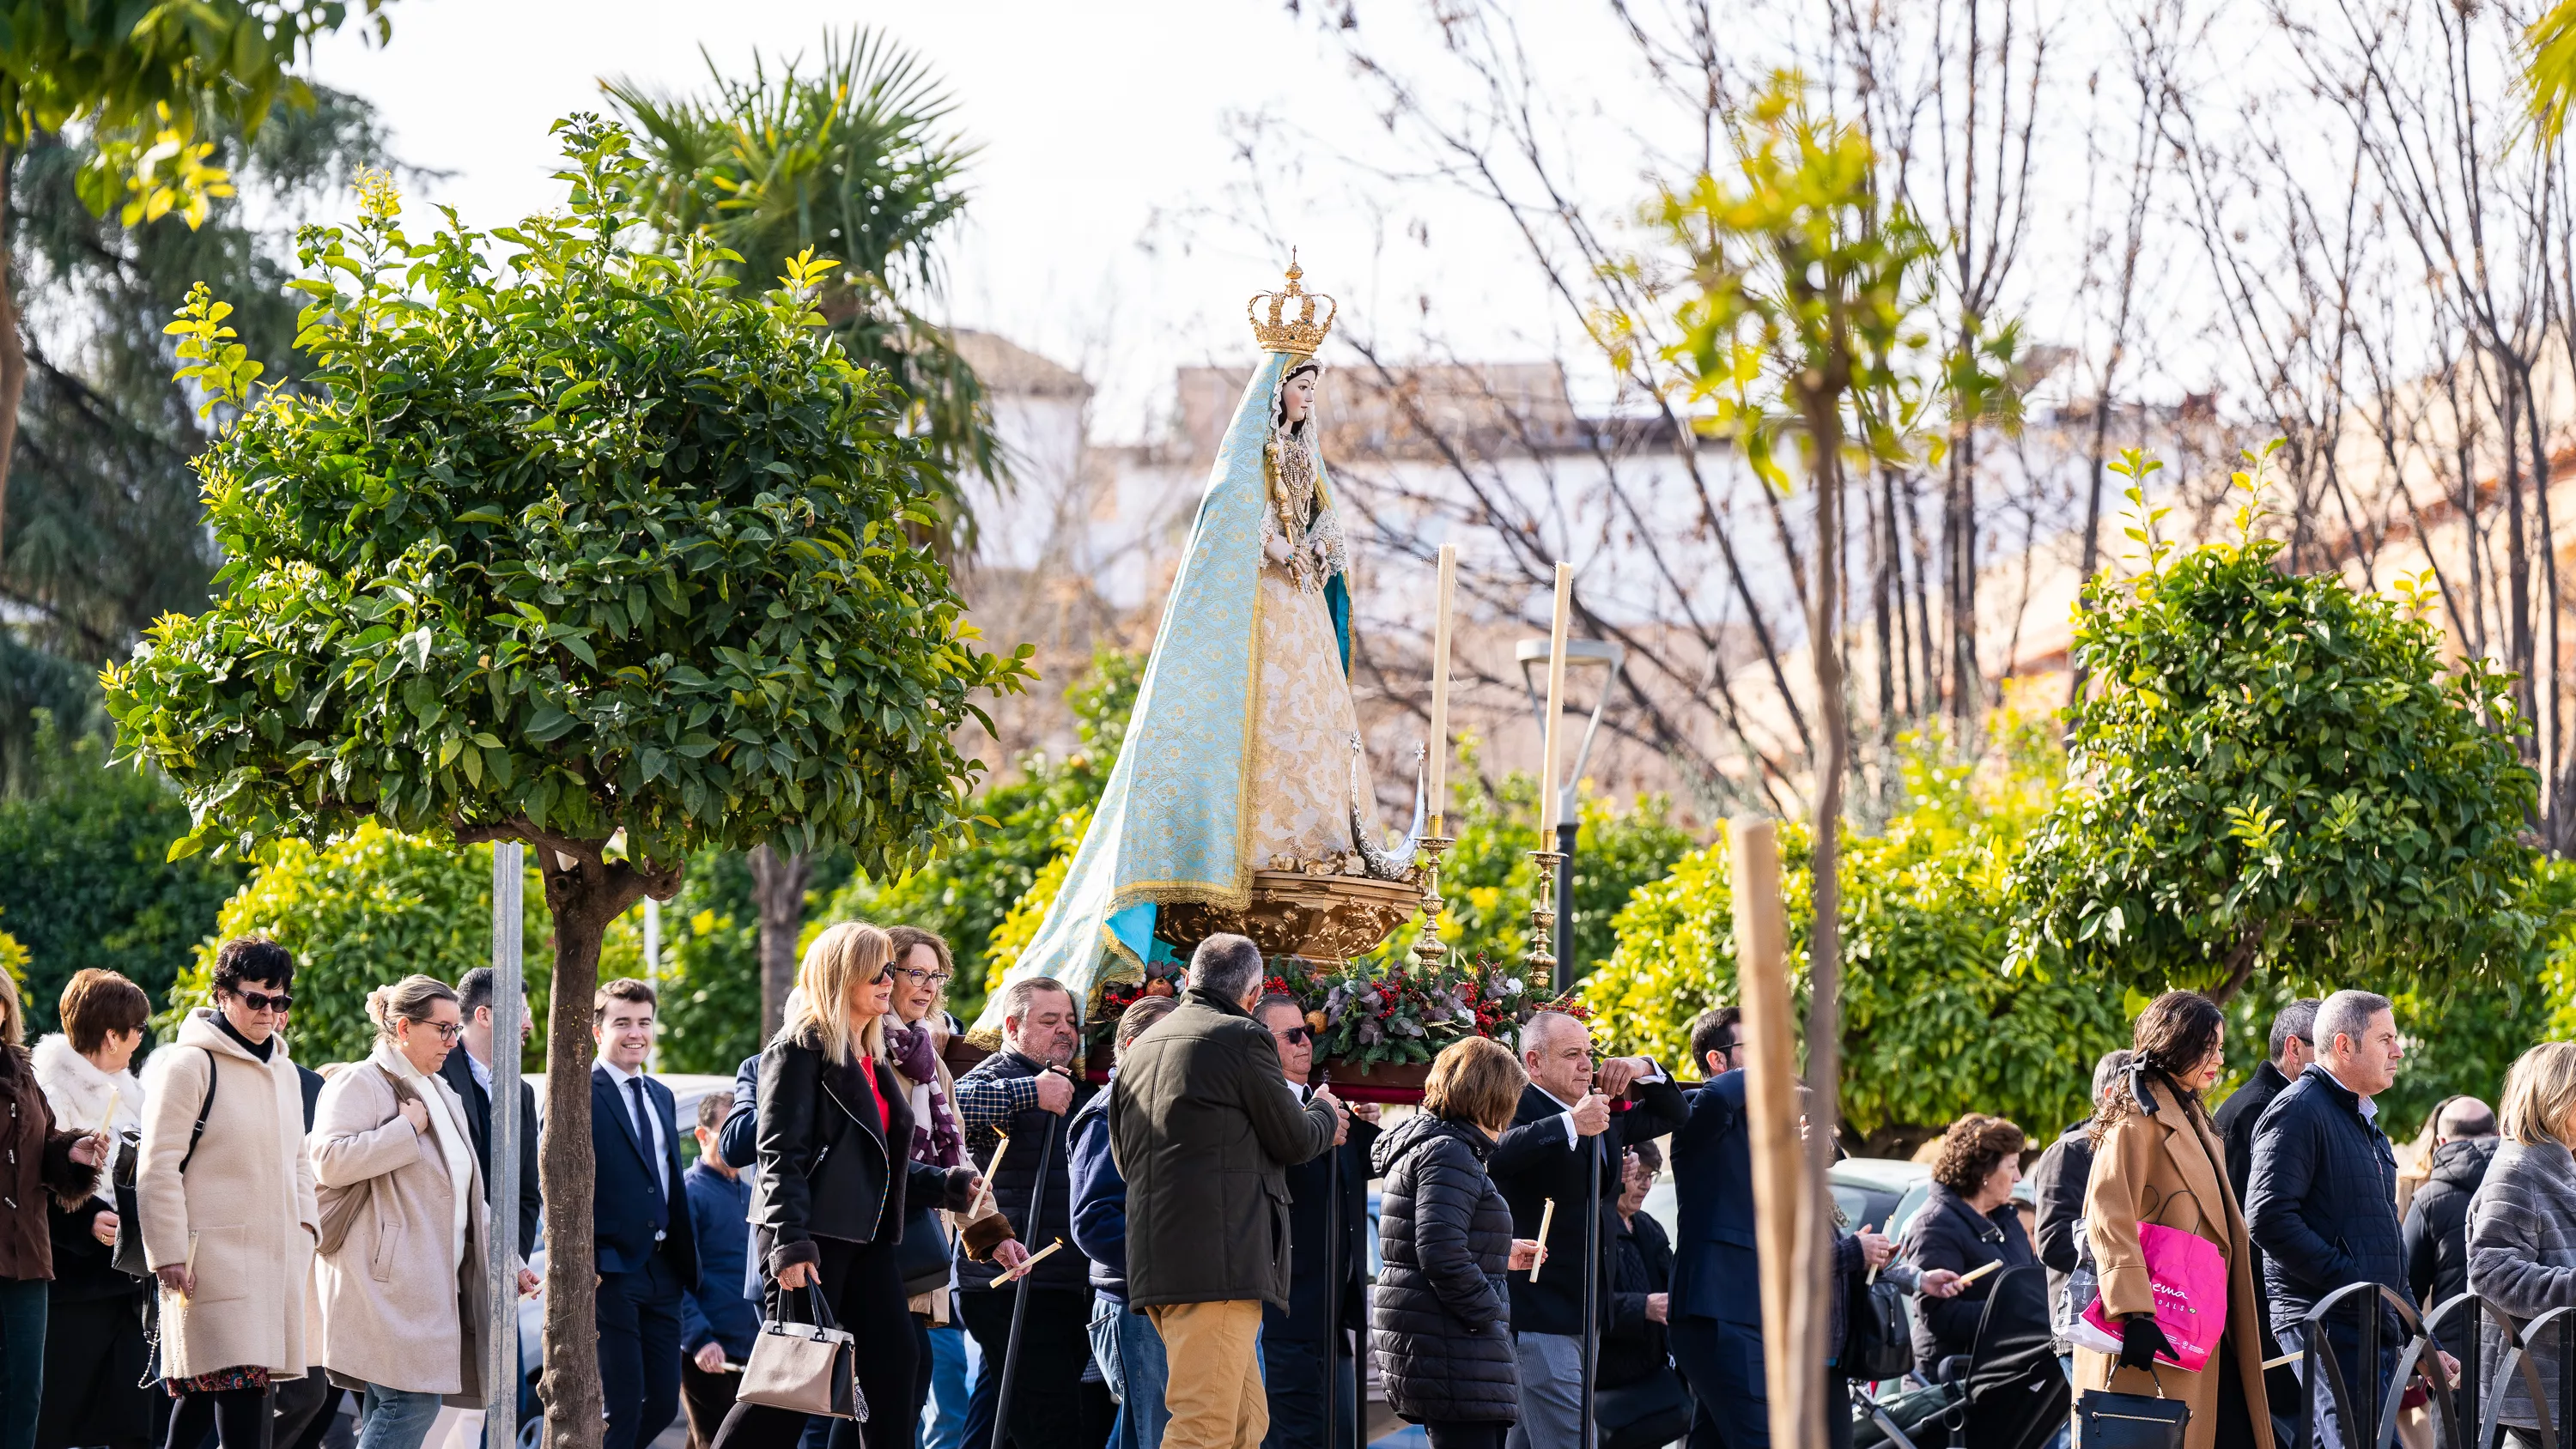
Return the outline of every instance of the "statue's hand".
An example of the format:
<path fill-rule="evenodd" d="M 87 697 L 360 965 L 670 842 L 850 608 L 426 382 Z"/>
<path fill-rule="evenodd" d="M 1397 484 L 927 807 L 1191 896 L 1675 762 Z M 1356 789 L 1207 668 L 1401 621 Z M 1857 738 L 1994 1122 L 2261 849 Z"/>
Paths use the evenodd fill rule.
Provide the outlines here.
<path fill-rule="evenodd" d="M 1265 548 L 1265 553 L 1272 563 L 1283 567 L 1289 564 L 1292 554 L 1292 548 L 1284 537 L 1273 536 L 1268 542 Z"/>

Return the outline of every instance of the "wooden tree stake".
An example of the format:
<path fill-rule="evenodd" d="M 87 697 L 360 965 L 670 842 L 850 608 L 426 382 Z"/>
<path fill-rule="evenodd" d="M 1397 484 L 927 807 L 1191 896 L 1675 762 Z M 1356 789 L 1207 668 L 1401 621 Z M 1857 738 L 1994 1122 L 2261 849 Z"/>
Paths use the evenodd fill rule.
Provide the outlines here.
<path fill-rule="evenodd" d="M 1813 1227 L 1821 1221 L 1811 1190 L 1799 1124 L 1796 1012 L 1787 974 L 1785 925 L 1775 825 L 1766 820 L 1739 818 L 1729 823 L 1732 883 L 1752 1169 L 1756 1209 L 1764 1342 L 1772 1347 L 1764 1356 L 1773 1444 L 1794 1445 L 1823 1443 L 1823 1357 L 1796 1352 L 1791 1346 L 1808 1342 L 1807 1321 L 1823 1308 L 1810 1288 L 1804 1260 L 1812 1251 Z"/>

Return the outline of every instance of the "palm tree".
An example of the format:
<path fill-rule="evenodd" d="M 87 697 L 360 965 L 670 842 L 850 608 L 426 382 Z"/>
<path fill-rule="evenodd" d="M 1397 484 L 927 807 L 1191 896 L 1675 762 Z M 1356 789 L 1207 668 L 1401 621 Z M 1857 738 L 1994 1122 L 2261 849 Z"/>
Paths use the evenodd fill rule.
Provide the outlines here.
<path fill-rule="evenodd" d="M 765 285 L 807 248 L 843 263 L 838 283 L 822 299 L 822 313 L 852 358 L 882 372 L 909 404 L 912 426 L 935 453 L 941 524 L 925 541 L 950 559 L 972 546 L 974 518 L 961 485 L 970 471 L 998 483 L 1008 481 L 987 395 L 948 331 L 923 314 L 945 285 L 936 243 L 967 202 L 961 176 L 974 151 L 947 124 L 954 105 L 922 61 L 879 33 L 862 28 L 845 36 L 826 32 L 819 65 L 808 71 L 801 55 L 773 64 L 755 53 L 748 78 L 727 77 L 708 56 L 709 88 L 677 97 L 618 80 L 601 85 L 640 137 L 657 174 L 656 225 L 671 240 L 703 231 L 741 259 L 732 265 L 746 285 Z M 749 855 L 759 916 L 763 1038 L 776 1029 L 794 975 L 811 863 L 805 856 L 764 846 Z"/>
<path fill-rule="evenodd" d="M 2531 47 L 2524 79 L 2529 114 L 2542 140 L 2553 144 L 2563 134 L 2571 107 L 2576 105 L 2576 0 L 2555 0 L 2542 11 L 2525 35 Z"/>
<path fill-rule="evenodd" d="M 1000 483 L 1008 476 L 986 393 L 948 330 L 924 315 L 945 290 L 938 241 L 969 199 L 961 178 L 975 151 L 948 126 L 954 104 L 924 63 L 878 31 L 824 36 L 820 63 L 809 69 L 802 55 L 774 62 L 754 54 L 748 78 L 727 77 L 708 56 L 709 87 L 677 97 L 624 80 L 602 81 L 602 88 L 640 136 L 658 177 L 657 224 L 674 239 L 702 230 L 742 259 L 734 267 L 747 285 L 766 285 L 806 248 L 844 263 L 838 284 L 823 299 L 824 315 L 853 359 L 881 371 L 910 403 L 913 425 L 940 460 L 942 528 L 932 544 L 951 557 L 972 543 L 973 521 L 961 484 L 970 471 Z"/>

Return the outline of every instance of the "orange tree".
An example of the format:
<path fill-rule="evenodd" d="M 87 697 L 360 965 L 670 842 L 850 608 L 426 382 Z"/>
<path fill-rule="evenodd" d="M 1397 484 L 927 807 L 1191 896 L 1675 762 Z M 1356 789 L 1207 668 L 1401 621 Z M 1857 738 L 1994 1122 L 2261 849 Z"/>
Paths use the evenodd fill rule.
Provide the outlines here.
<path fill-rule="evenodd" d="M 776 290 L 745 296 L 710 247 L 638 250 L 640 170 L 623 131 L 580 116 L 563 124 L 568 206 L 486 236 L 449 224 L 421 243 L 402 234 L 388 184 L 367 184 L 355 229 L 308 230 L 298 240 L 308 304 L 299 345 L 317 364 L 295 393 L 252 390 L 257 371 L 201 287 L 174 327 L 189 376 L 240 413 L 199 460 L 210 526 L 228 561 L 206 614 L 165 618 L 105 684 L 124 750 L 163 767 L 186 793 L 197 827 L 172 852 L 341 833 L 365 821 L 463 843 L 515 839 L 533 847 L 556 930 L 543 1180 L 550 1240 L 546 1364 L 553 1443 L 592 1446 L 602 1433 L 593 1301 L 588 1009 L 606 927 L 645 894 L 672 896 L 690 850 L 846 846 L 862 869 L 889 874 L 935 853 L 963 827 L 974 766 L 951 743 L 978 689 L 1017 689 L 1027 664 L 979 649 L 945 570 L 909 531 L 931 524 L 930 462 L 880 378 L 854 365 L 824 331 L 812 299 L 832 263 L 799 256 Z"/>

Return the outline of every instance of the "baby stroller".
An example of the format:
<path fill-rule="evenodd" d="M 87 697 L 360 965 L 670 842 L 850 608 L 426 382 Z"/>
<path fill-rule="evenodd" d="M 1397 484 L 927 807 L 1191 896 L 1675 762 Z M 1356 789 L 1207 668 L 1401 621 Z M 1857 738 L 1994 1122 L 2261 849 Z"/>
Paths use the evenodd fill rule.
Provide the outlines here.
<path fill-rule="evenodd" d="M 1881 1399 L 1857 1399 L 1853 1449 L 2042 1449 L 2068 1421 L 2072 1394 L 2055 1352 L 2047 1307 L 2044 1269 L 2028 1267 L 2000 1271 L 1989 1296 L 1966 1368 L 1955 1380 L 1913 1389 Z"/>

